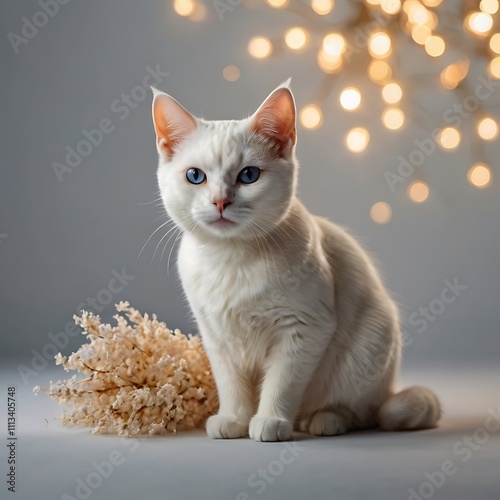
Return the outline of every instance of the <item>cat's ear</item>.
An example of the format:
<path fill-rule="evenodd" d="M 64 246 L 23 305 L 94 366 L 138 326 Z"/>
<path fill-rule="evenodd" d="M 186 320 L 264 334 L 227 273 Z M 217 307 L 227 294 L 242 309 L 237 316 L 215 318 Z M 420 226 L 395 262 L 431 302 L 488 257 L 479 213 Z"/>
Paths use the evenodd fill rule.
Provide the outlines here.
<path fill-rule="evenodd" d="M 287 81 L 272 92 L 251 118 L 252 127 L 253 131 L 260 135 L 271 139 L 279 146 L 281 155 L 296 143 L 296 111 L 294 99 L 292 94 L 288 87 L 290 81 Z"/>
<path fill-rule="evenodd" d="M 153 88 L 154 97 L 152 109 L 153 119 L 157 140 L 157 147 L 160 154 L 164 153 L 170 158 L 173 154 L 176 146 L 181 142 L 196 129 L 197 125 L 196 119 L 182 106 L 172 97 Z"/>

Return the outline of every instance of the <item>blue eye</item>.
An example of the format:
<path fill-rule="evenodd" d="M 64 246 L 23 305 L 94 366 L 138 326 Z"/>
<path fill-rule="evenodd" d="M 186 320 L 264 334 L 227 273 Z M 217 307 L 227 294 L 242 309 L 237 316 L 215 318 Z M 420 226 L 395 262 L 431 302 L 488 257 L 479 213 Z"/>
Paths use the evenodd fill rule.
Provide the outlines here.
<path fill-rule="evenodd" d="M 260 175 L 260 169 L 256 167 L 250 166 L 252 167 L 247 167 L 242 170 L 238 175 L 238 176 L 237 180 L 245 184 L 251 184 L 255 182 L 259 179 Z"/>
<path fill-rule="evenodd" d="M 191 183 L 196 185 L 204 182 L 206 178 L 206 174 L 201 170 L 197 168 L 191 168 L 187 170 L 186 175 L 187 180 Z"/>

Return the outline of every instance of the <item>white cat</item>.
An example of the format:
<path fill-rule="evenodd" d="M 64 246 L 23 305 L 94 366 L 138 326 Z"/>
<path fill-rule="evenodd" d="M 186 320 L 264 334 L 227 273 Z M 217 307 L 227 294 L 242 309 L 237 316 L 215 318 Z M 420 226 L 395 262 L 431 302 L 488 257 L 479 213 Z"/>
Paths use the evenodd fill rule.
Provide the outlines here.
<path fill-rule="evenodd" d="M 341 228 L 324 219 L 311 215 L 296 197 L 298 165 L 295 156 L 297 110 L 287 82 L 273 91 L 253 116 L 243 120 L 211 121 L 195 118 L 170 96 L 155 90 L 153 113 L 159 156 L 158 180 L 163 202 L 170 217 L 183 231 L 177 264 L 184 289 L 195 316 L 214 373 L 220 400 L 219 413 L 209 418 L 205 428 L 211 438 L 237 438 L 248 436 L 258 441 L 279 441 L 291 439 L 293 428 L 316 435 L 337 435 L 352 429 L 379 427 L 390 430 L 434 427 L 442 413 L 436 396 L 427 388 L 413 387 L 395 394 L 394 385 L 400 364 L 401 340 L 397 310 L 370 259 L 356 241 Z"/>

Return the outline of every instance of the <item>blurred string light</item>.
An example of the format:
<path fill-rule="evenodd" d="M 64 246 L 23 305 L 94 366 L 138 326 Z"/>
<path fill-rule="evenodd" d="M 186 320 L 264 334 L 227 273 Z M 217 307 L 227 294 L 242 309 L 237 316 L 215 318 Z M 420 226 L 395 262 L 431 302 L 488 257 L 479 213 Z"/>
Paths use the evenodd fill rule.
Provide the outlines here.
<path fill-rule="evenodd" d="M 240 77 L 240 71 L 238 67 L 234 65 L 227 65 L 223 70 L 223 75 L 226 80 L 232 82 L 237 81 Z"/>
<path fill-rule="evenodd" d="M 334 0 L 260 0 L 269 7 L 277 10 L 289 10 L 302 19 L 302 25 L 291 26 L 280 36 L 271 39 L 258 32 L 248 41 L 247 50 L 251 57 L 261 60 L 280 55 L 283 49 L 313 54 L 319 67 L 327 76 L 315 99 L 300 110 L 299 121 L 304 128 L 314 130 L 321 127 L 327 99 L 339 79 L 352 81 L 336 90 L 336 98 L 342 110 L 356 114 L 363 102 L 363 94 L 353 82 L 360 79 L 359 68 L 364 68 L 368 81 L 380 88 L 380 98 L 385 106 L 379 118 L 387 133 L 399 132 L 412 117 L 408 95 L 412 87 L 400 70 L 398 61 L 405 57 L 401 52 L 405 39 L 429 57 L 429 67 L 423 71 L 433 86 L 455 93 L 462 100 L 465 95 L 473 95 L 474 89 L 468 82 L 470 63 L 480 57 L 486 60 L 487 73 L 491 78 L 500 80 L 500 0 L 462 0 L 460 9 L 445 10 L 450 3 L 442 0 L 360 0 L 349 3 L 354 12 L 350 18 L 338 21 Z M 480 102 L 477 109 L 471 112 L 476 128 L 472 138 L 475 153 L 481 155 L 485 143 L 498 138 L 499 126 L 494 117 L 487 116 Z M 362 154 L 370 145 L 370 131 L 361 123 L 345 133 L 345 146 L 352 154 Z M 443 151 L 452 152 L 460 146 L 463 136 L 457 127 L 443 127 L 437 135 L 436 141 Z M 492 179 L 491 168 L 483 162 L 474 164 L 466 175 L 471 186 L 481 188 L 490 185 Z M 173 0 L 174 12 L 195 22 L 202 0 Z M 417 181 L 408 188 L 407 195 L 413 201 L 421 203 L 429 198 L 429 186 L 422 181 Z M 372 208 L 372 217 L 376 222 L 385 223 L 392 217 L 389 205 L 377 203 Z M 239 77 L 239 70 L 227 65 L 223 72 L 225 80 L 236 81 Z"/>
<path fill-rule="evenodd" d="M 447 149 L 449 150 L 457 148 L 460 143 L 461 137 L 461 133 L 457 128 L 451 127 L 445 127 L 438 133 L 437 140 L 439 144 L 443 149 Z"/>
<path fill-rule="evenodd" d="M 485 164 L 477 163 L 468 171 L 467 178 L 471 185 L 478 188 L 484 188 L 490 185 L 492 176 L 490 168 Z"/>
<path fill-rule="evenodd" d="M 379 224 L 383 224 L 388 223 L 392 216 L 392 211 L 391 206 L 384 202 L 377 202 L 371 207 L 370 212 L 371 217 L 375 222 Z"/>
<path fill-rule="evenodd" d="M 368 145 L 370 139 L 370 135 L 367 129 L 363 127 L 355 127 L 349 131 L 346 135 L 345 140 L 346 145 L 349 150 L 356 153 L 360 153 L 364 151 Z"/>
<path fill-rule="evenodd" d="M 429 196 L 429 187 L 425 182 L 421 181 L 413 181 L 408 188 L 408 195 L 410 199 L 416 203 L 421 203 L 427 200 Z"/>
<path fill-rule="evenodd" d="M 318 106 L 314 105 L 305 106 L 300 112 L 299 117 L 300 122 L 303 126 L 308 129 L 316 129 L 320 127 L 323 119 L 321 110 Z"/>
<path fill-rule="evenodd" d="M 346 110 L 351 111 L 355 110 L 359 107 L 361 100 L 361 95 L 359 90 L 355 88 L 351 87 L 345 89 L 341 92 L 339 100 L 342 107 Z"/>
<path fill-rule="evenodd" d="M 264 59 L 270 56 L 272 52 L 273 48 L 271 41 L 267 37 L 258 36 L 251 39 L 248 44 L 248 51 L 254 58 L 259 59 Z"/>
<path fill-rule="evenodd" d="M 285 35 L 285 42 L 288 47 L 294 50 L 300 50 L 304 48 L 307 44 L 309 39 L 309 35 L 307 31 L 300 27 L 295 27 L 288 30 Z"/>

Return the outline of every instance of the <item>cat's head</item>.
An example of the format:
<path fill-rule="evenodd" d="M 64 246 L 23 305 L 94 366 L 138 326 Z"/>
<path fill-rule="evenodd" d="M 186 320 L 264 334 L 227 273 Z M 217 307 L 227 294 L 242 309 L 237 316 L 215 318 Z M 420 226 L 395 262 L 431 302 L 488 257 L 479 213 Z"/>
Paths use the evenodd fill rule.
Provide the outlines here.
<path fill-rule="evenodd" d="M 288 211 L 296 189 L 297 167 L 295 156 L 296 128 L 296 112 L 293 96 L 286 83 L 273 91 L 253 115 L 243 120 L 212 121 L 196 118 L 169 95 L 156 91 L 153 103 L 153 119 L 156 133 L 159 156 L 158 183 L 165 208 L 172 219 L 183 229 L 204 238 L 233 238 L 244 239 L 267 233 L 281 221 Z"/>

